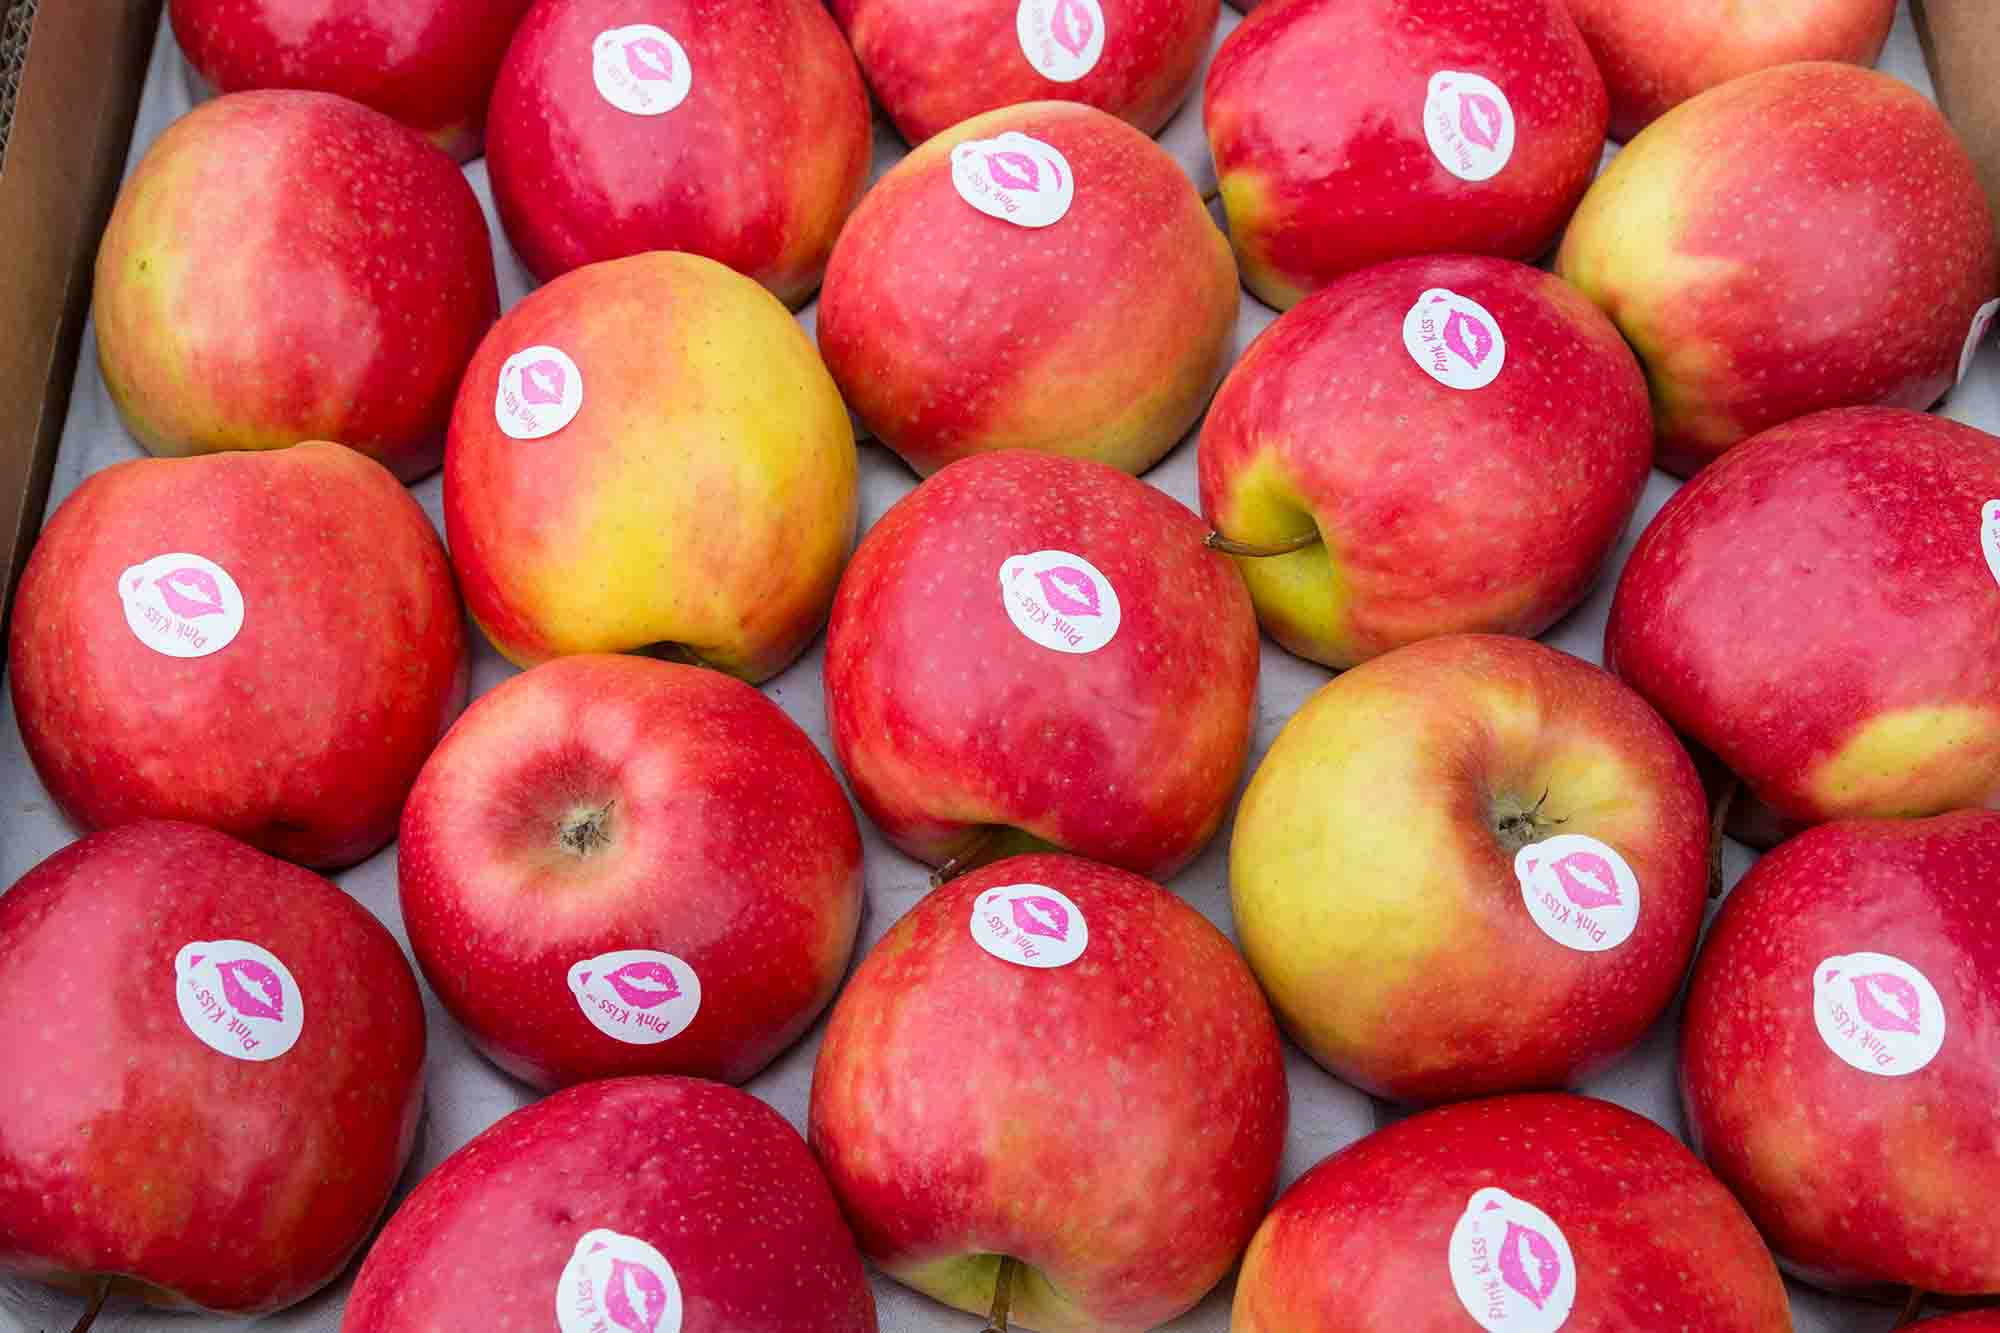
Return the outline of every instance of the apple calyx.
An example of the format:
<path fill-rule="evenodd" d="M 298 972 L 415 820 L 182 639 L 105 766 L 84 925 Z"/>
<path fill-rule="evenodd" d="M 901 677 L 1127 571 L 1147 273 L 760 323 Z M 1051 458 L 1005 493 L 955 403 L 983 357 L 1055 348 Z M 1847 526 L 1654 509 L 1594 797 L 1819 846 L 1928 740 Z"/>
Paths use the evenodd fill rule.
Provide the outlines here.
<path fill-rule="evenodd" d="M 103 1309 L 111 1288 L 111 1279 L 100 1277 L 94 1281 L 88 1305 L 80 1319 L 73 1327 L 71 1333 L 88 1333 Z"/>
<path fill-rule="evenodd" d="M 1266 558 L 1289 554 L 1319 544 L 1324 539 L 1316 526 L 1305 533 L 1268 544 L 1248 543 L 1225 537 L 1218 531 L 1210 531 L 1203 541 L 1207 547 L 1231 556 L 1253 558 Z"/>
<path fill-rule="evenodd" d="M 1002 1255 L 995 1278 L 995 1291 L 986 1327 L 981 1333 L 1008 1333 L 1012 1288 L 1018 1261 L 1012 1257 Z"/>
<path fill-rule="evenodd" d="M 1524 847 L 1544 840 L 1556 828 L 1568 822 L 1566 817 L 1558 818 L 1542 813 L 1550 792 L 1546 788 L 1532 805 L 1526 805 L 1510 794 L 1495 796 L 1488 817 L 1495 837 L 1510 860 Z"/>
<path fill-rule="evenodd" d="M 560 818 L 558 830 L 558 842 L 563 850 L 579 858 L 586 858 L 603 850 L 613 842 L 611 827 L 617 802 L 614 798 L 600 806 L 580 805 L 573 807 Z"/>

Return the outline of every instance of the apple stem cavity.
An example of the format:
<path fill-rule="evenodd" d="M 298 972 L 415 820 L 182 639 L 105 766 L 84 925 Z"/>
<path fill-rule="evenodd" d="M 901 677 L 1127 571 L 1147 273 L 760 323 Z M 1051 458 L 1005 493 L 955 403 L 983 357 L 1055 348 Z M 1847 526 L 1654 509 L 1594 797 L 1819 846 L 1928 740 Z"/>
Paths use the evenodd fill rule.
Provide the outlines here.
<path fill-rule="evenodd" d="M 1723 847 L 1728 817 L 1740 785 L 1739 779 L 1731 773 L 1712 800 L 1708 869 L 1708 896 L 1712 899 L 1721 898 L 1723 890 Z"/>
<path fill-rule="evenodd" d="M 1274 543 L 1262 544 L 1237 541 L 1212 530 L 1205 538 L 1205 546 L 1231 556 L 1253 558 L 1266 558 L 1290 554 L 1318 544 L 1322 541 L 1322 533 L 1316 527 L 1304 533 Z"/>
<path fill-rule="evenodd" d="M 587 858 L 610 845 L 612 838 L 609 828 L 617 804 L 615 799 L 598 806 L 578 806 L 569 811 L 560 821 L 558 839 L 563 850 L 580 858 Z"/>
<path fill-rule="evenodd" d="M 109 1279 L 99 1278 L 94 1285 L 87 1308 L 73 1328 L 71 1333 L 88 1333 L 104 1308 L 111 1286 Z"/>
<path fill-rule="evenodd" d="M 1515 797 L 1503 796 L 1495 799 L 1490 817 L 1494 834 L 1510 859 L 1522 848 L 1540 841 L 1553 829 L 1567 823 L 1567 817 L 1558 818 L 1545 815 L 1543 811 L 1550 792 L 1546 788 L 1531 806 L 1523 807 Z"/>
<path fill-rule="evenodd" d="M 996 1273 L 994 1297 L 990 1308 L 988 1322 L 982 1333 L 1008 1333 L 1012 1292 L 1018 1261 L 1010 1256 L 1002 1256 Z"/>

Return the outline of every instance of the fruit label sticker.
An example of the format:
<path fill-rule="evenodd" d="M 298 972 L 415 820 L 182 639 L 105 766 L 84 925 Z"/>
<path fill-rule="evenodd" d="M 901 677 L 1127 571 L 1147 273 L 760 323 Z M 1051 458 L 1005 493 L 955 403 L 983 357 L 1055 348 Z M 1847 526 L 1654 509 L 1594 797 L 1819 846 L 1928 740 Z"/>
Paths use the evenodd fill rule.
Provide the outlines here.
<path fill-rule="evenodd" d="M 1599 952 L 1615 948 L 1631 937 L 1639 918 L 1640 892 L 1636 876 L 1622 856 L 1608 844 L 1584 835 L 1561 835 L 1520 848 L 1515 857 L 1514 870 L 1526 908 L 1538 927 L 1557 943 L 1582 952 Z"/>
<path fill-rule="evenodd" d="M 298 984 L 284 963 L 266 949 L 242 940 L 194 941 L 180 949 L 174 961 L 177 1004 L 183 1020 L 198 1039 L 221 1054 L 246 1061 L 269 1061 L 286 1054 L 298 1040 L 303 1028 L 303 1002 Z"/>
<path fill-rule="evenodd" d="M 1488 180 L 1506 167 L 1515 145 L 1516 125 L 1507 97 L 1495 83 L 1476 74 L 1446 70 L 1431 75 L 1423 113 L 1426 138 L 1437 160 L 1453 175 L 1470 183 Z"/>
<path fill-rule="evenodd" d="M 602 1228 L 586 1232 L 578 1241 L 560 1276 L 556 1301 L 557 1322 L 560 1333 L 680 1333 L 683 1317 L 683 1296 L 672 1267 L 655 1247 L 635 1237 Z"/>
<path fill-rule="evenodd" d="M 649 116 L 661 115 L 678 107 L 691 90 L 691 66 L 684 48 L 672 35 L 655 25 L 637 24 L 601 31 L 592 44 L 593 78 L 599 94 L 611 105 L 632 115 Z"/>
<path fill-rule="evenodd" d="M 1989 569 L 1996 581 L 2000 583 L 2000 499 L 1986 501 L 1982 508 L 1981 519 L 1981 548 Z"/>
<path fill-rule="evenodd" d="M 1099 651 L 1113 639 L 1121 622 L 1120 601 L 1108 578 L 1085 558 L 1065 551 L 1051 549 L 1011 557 L 1002 563 L 999 575 L 1002 603 L 1014 626 L 1031 641 L 1058 652 L 1082 654 Z"/>
<path fill-rule="evenodd" d="M 218 652 L 232 642 L 243 626 L 246 608 L 242 592 L 233 577 L 218 564 L 198 554 L 179 552 L 159 555 L 122 571 L 117 585 L 128 626 L 141 643 L 164 655 L 189 660 Z"/>
<path fill-rule="evenodd" d="M 1576 1297 L 1577 1281 L 1574 1258 L 1560 1227 L 1541 1209 L 1496 1187 L 1476 1190 L 1454 1228 L 1449 1243 L 1449 1270 L 1456 1293 L 1471 1318 L 1489 1333 L 1555 1333 L 1568 1318 Z"/>
<path fill-rule="evenodd" d="M 1017 884 L 990 889 L 975 900 L 970 921 L 971 934 L 978 946 L 998 959 L 1028 967 L 1045 969 L 1063 966 L 1080 958 L 1088 943 L 1088 929 L 1084 916 L 1074 902 L 1056 889 L 1036 884 Z"/>
<path fill-rule="evenodd" d="M 1047 227 L 1059 221 L 1069 209 L 1075 186 L 1065 157 L 1051 145 L 1011 130 L 991 140 L 967 140 L 951 149 L 951 170 L 954 187 L 965 201 L 987 215 L 1029 228 Z"/>
<path fill-rule="evenodd" d="M 1497 319 L 1480 303 L 1444 288 L 1426 289 L 1405 316 L 1402 339 L 1410 356 L 1432 379 L 1449 388 L 1470 391 L 1490 386 L 1505 364 L 1506 341 Z"/>
<path fill-rule="evenodd" d="M 2000 315 L 2000 298 L 1995 298 L 1982 305 L 1974 314 L 1961 355 L 1956 378 L 1961 383 L 1970 372 L 1980 345 L 1994 324 L 1996 315 Z"/>
<path fill-rule="evenodd" d="M 1028 61 L 1042 77 L 1061 83 L 1075 82 L 1090 72 L 1102 55 L 1105 41 L 1105 22 L 1100 0 L 1020 0 L 1015 18 L 1018 41 Z"/>
<path fill-rule="evenodd" d="M 567 983 L 585 1017 L 604 1035 L 634 1045 L 655 1045 L 677 1036 L 691 1024 L 701 1004 L 701 985 L 695 972 L 685 961 L 669 953 L 649 950 L 624 950 L 607 953 L 573 964 L 567 975 Z"/>
<path fill-rule="evenodd" d="M 1854 1068 L 1870 1074 L 1896 1076 L 1914 1073 L 1930 1063 L 1942 1047 L 1947 1021 L 1940 996 L 1923 972 L 1902 960 L 1886 954 L 1865 952 L 1826 958 L 1813 975 L 1814 1018 L 1820 1036 L 1833 1053 Z"/>
<path fill-rule="evenodd" d="M 503 363 L 496 388 L 495 417 L 502 432 L 516 440 L 542 439 L 568 426 L 580 410 L 583 398 L 583 380 L 577 364 L 561 349 L 539 344 L 516 352 Z"/>

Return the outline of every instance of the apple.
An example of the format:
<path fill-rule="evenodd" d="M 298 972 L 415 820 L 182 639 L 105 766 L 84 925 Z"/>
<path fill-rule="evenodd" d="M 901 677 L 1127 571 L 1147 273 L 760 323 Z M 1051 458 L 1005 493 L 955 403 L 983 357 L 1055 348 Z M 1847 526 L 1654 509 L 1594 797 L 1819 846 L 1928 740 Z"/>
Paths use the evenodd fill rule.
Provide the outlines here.
<path fill-rule="evenodd" d="M 56 805 L 87 830 L 152 818 L 184 819 L 220 829 L 275 855 L 316 867 L 350 865 L 393 838 L 403 800 L 435 743 L 465 702 L 468 677 L 467 635 L 444 550 L 423 511 L 383 467 L 337 444 L 313 442 L 282 451 L 119 463 L 91 475 L 52 515 L 25 565 L 8 641 L 12 698 L 26 752 Z"/>
<path fill-rule="evenodd" d="M 423 134 L 461 163 L 479 155 L 489 93 L 508 42 L 530 0 L 249 0 L 170 0 L 169 13 L 176 39 L 189 63 L 208 84 L 224 92 L 272 88 L 308 89 L 339 94 L 380 111 Z"/>
<path fill-rule="evenodd" d="M 1290 1036 L 1329 1071 L 1374 1094 L 1406 1102 L 1429 1102 L 1560 1085 L 1590 1074 L 1632 1046 L 1672 1000 L 1692 956 L 1707 895 L 1708 806 L 1691 759 L 1643 699 L 1591 664 L 1523 638 L 1449 635 L 1401 648 L 1336 677 L 1287 722 L 1252 778 L 1237 814 L 1230 850 L 1230 890 L 1238 940 Z"/>
<path fill-rule="evenodd" d="M 1614 159 L 1579 206 L 1558 254 L 1556 270 L 1609 313 L 1645 365 L 1653 388 L 1660 466 L 1686 477 L 1750 435 L 1819 409 L 1874 404 L 1920 409 L 1936 401 L 1960 376 L 2000 286 L 1992 217 L 1967 153 L 1932 103 L 1902 80 L 1850 65 L 1810 62 L 1763 70 L 1701 94 L 1659 119 Z"/>
<path fill-rule="evenodd" d="M 1228 36 L 1208 69 L 1203 107 L 1204 122 L 1238 261 L 1250 291 L 1280 310 L 1348 272 L 1397 257 L 1436 252 L 1473 252 L 1529 261 L 1548 249 L 1600 163 L 1608 110 L 1603 82 L 1562 0 L 1496 0 L 1443 7 L 1417 0 L 1302 0 L 1261 7 Z"/>
<path fill-rule="evenodd" d="M 341 1319 L 341 1333 L 424 1333 L 438 1329 L 551 1328 L 567 1333 L 612 1329 L 643 1333 L 712 1329 L 743 1333 L 876 1333 L 874 1301 L 855 1242 L 805 1142 L 777 1113 L 749 1094 L 718 1084 L 682 1077 L 644 1076 L 599 1081 L 568 1089 L 506 1116 L 467 1143 L 424 1179 L 397 1210 L 365 1259 Z"/>
<path fill-rule="evenodd" d="M 333 439 L 377 458 L 406 483 L 437 469 L 452 399 L 468 360 L 499 310 L 490 236 L 472 188 L 446 155 L 388 117 L 333 94 L 276 89 L 219 96 L 174 123 L 151 145 L 121 190 L 97 255 L 93 306 L 99 358 L 109 393 L 128 430 L 152 453 L 165 456 L 282 447 L 313 439 Z"/>
<path fill-rule="evenodd" d="M 1011 858 L 967 875 L 921 899 L 871 952 L 835 1004 L 813 1074 L 808 1133 L 867 1257 L 888 1275 L 953 1307 L 985 1313 L 997 1295 L 1020 1326 L 1042 1330 L 1148 1330 L 1191 1308 L 1231 1267 L 1261 1218 L 1277 1179 L 1287 1120 L 1288 1094 L 1277 1032 L 1255 982 L 1226 938 L 1193 909 L 1149 880 L 1077 858 L 1046 854 Z"/>
<path fill-rule="evenodd" d="M 543 282 L 586 264 L 657 250 L 687 251 L 715 259 L 759 281 L 794 308 L 817 288 L 833 241 L 867 182 L 872 146 L 868 97 L 850 51 L 819 0 L 541 0 L 523 21 L 498 74 L 488 130 L 488 164 L 494 202 L 506 233 L 525 266 Z"/>
<path fill-rule="evenodd" d="M 831 768 L 797 724 L 750 686 L 710 670 L 632 657 L 593 655 L 558 659 L 504 682 L 469 708 L 428 761 L 404 809 L 397 855 L 402 915 L 414 955 L 440 1001 L 486 1055 L 510 1073 L 541 1088 L 622 1074 L 681 1073 L 740 1083 L 803 1033 L 833 995 L 851 955 L 862 902 L 862 855 L 857 824 Z"/>
<path fill-rule="evenodd" d="M 1229 249 L 1185 171 L 1166 151 L 1111 115 L 1071 103 L 1040 102 L 977 116 L 913 150 L 870 191 L 835 247 L 817 315 L 819 346 L 844 395 L 866 427 L 922 475 L 974 453 L 1012 447 L 1091 458 L 1137 474 L 1152 466 L 1182 438 L 1206 404 L 1230 350 L 1240 302 Z"/>
<path fill-rule="evenodd" d="M 1561 280 L 1511 261 L 1471 256 L 1423 256 L 1390 262 L 1343 277 L 1295 307 L 1261 335 L 1231 372 L 1204 421 L 1199 452 L 1202 509 L 1218 530 L 1220 549 L 1249 552 L 1239 562 L 1262 622 L 1279 644 L 1313 660 L 1343 668 L 1418 639 L 1464 630 L 1539 635 L 1575 606 L 1595 582 L 1629 522 L 1650 472 L 1652 433 L 1645 378 L 1611 322 Z"/>
<path fill-rule="evenodd" d="M 1255 704 L 1260 645 L 1249 597 L 1228 558 L 1203 547 L 1203 524 L 1173 497 L 1101 464 L 1010 450 L 953 463 L 896 504 L 869 530 L 840 584 L 829 626 L 824 671 L 826 707 L 835 753 L 862 808 L 896 847 L 947 872 L 1015 851 L 1058 848 L 1161 878 L 1190 861 L 1218 828 L 1246 760 Z"/>
<path fill-rule="evenodd" d="M 0 1086 L 0 1272 L 165 1305 L 248 1315 L 292 1306 L 332 1280 L 359 1250 L 412 1152 L 422 1101 L 426 1025 L 418 985 L 393 936 L 360 905 L 326 881 L 207 828 L 158 820 L 91 835 L 45 859 L 0 897 L 0 1036 L 10 1067 Z"/>
<path fill-rule="evenodd" d="M 1500 1097 L 1432 1110 L 1391 1124 L 1323 1160 L 1288 1190 L 1254 1237 L 1239 1277 L 1230 1326 L 1234 1333 L 1303 1333 L 1451 1329 L 1552 1333 L 1557 1329 L 1698 1329 L 1708 1333 L 1790 1333 L 1792 1322 L 1780 1275 L 1741 1207 L 1678 1141 L 1653 1122 L 1604 1101 L 1558 1093 Z"/>
<path fill-rule="evenodd" d="M 681 655 L 757 682 L 795 659 L 822 624 L 857 523 L 858 462 L 848 413 L 807 335 L 767 290 L 711 260 L 682 253 L 653 253 L 581 268 L 528 295 L 497 324 L 471 361 L 453 413 L 443 488 L 445 526 L 454 565 L 472 614 L 501 653 L 522 667 L 572 653 L 647 650 Z"/>
<path fill-rule="evenodd" d="M 1933 1333 L 2000 1333 L 2000 1310 L 1976 1310 L 1958 1314 L 1936 1317 L 1921 1321 L 1913 1327 Z"/>

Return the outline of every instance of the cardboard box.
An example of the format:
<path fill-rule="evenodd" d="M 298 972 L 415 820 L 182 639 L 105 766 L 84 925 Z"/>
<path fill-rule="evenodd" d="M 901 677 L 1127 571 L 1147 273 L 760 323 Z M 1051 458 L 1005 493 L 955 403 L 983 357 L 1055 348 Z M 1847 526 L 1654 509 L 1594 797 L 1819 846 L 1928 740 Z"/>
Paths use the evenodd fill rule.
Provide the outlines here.
<path fill-rule="evenodd" d="M 2000 234 L 2000 6 L 1993 0 L 1911 0 L 1913 16 L 1938 96 L 1939 104 L 1970 151 L 1995 212 L 1996 234 Z"/>

